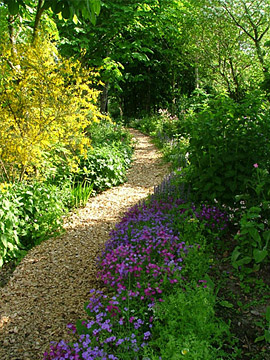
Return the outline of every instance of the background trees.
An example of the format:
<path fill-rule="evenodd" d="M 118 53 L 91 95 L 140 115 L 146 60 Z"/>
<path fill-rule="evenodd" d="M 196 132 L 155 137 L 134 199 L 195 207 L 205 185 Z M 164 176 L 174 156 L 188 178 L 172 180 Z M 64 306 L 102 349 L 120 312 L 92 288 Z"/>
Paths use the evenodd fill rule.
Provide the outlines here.
<path fill-rule="evenodd" d="M 190 0 L 151 0 L 129 1 L 110 0 L 102 2 L 95 0 L 80 1 L 72 0 L 60 0 L 56 1 L 46 0 L 14 0 L 2 3 L 1 11 L 7 12 L 6 29 L 9 33 L 9 40 L 12 44 L 28 32 L 34 39 L 39 27 L 58 38 L 57 46 L 62 55 L 79 59 L 86 68 L 95 67 L 99 68 L 102 82 L 100 100 L 100 108 L 102 112 L 110 112 L 116 116 L 131 116 L 154 112 L 161 108 L 167 108 L 173 113 L 179 112 L 184 97 L 188 97 L 195 88 L 202 88 L 209 92 L 225 91 L 238 102 L 242 99 L 246 92 L 258 88 L 268 92 L 269 84 L 268 58 L 269 26 L 269 0 L 254 0 L 250 2 L 225 0 L 198 1 Z"/>

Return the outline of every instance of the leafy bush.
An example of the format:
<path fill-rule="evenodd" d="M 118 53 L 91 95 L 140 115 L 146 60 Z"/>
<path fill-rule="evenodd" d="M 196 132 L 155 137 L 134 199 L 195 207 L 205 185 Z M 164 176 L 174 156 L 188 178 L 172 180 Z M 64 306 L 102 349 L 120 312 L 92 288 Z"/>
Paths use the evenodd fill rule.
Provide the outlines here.
<path fill-rule="evenodd" d="M 163 156 L 166 162 L 170 163 L 171 168 L 173 169 L 177 169 L 182 168 L 187 166 L 188 162 L 187 149 L 188 149 L 189 141 L 187 138 L 185 138 L 179 134 L 175 134 L 172 138 L 173 139 L 166 141 L 168 142 L 163 142 L 161 136 L 158 140 L 161 145 L 158 146 L 162 149 Z"/>
<path fill-rule="evenodd" d="M 236 197 L 237 203 L 237 209 L 234 214 L 234 221 L 238 223 L 239 231 L 235 236 L 236 246 L 231 256 L 232 264 L 236 269 L 242 268 L 242 271 L 252 271 L 251 267 L 253 264 L 253 270 L 258 270 L 262 262 L 269 259 L 270 249 L 269 243 L 270 241 L 270 226 L 269 222 L 270 214 L 270 184 L 269 173 L 266 169 L 260 168 L 260 165 L 256 163 L 250 177 L 246 183 L 246 192 Z M 244 267 L 248 264 L 249 268 Z"/>
<path fill-rule="evenodd" d="M 144 133 L 149 135 L 154 132 L 156 131 L 159 122 L 159 118 L 157 115 L 153 115 L 151 116 L 147 116 L 141 119 L 135 119 L 130 122 L 130 125 L 136 129 L 137 129 Z"/>
<path fill-rule="evenodd" d="M 82 157 L 81 158 L 79 166 L 79 172 L 75 176 L 75 182 L 79 182 L 88 181 L 93 184 L 93 190 L 99 192 L 112 187 L 112 186 L 116 186 L 122 183 L 126 180 L 126 169 L 130 166 L 132 153 L 131 147 L 113 143 L 108 145 L 101 145 L 93 149 L 89 150 L 86 158 Z"/>
<path fill-rule="evenodd" d="M 77 194 L 82 191 L 86 184 L 93 184 L 93 194 L 116 185 L 118 185 L 125 181 L 126 177 L 126 170 L 130 165 L 133 152 L 132 135 L 120 125 L 118 125 L 106 119 L 98 122 L 94 122 L 87 127 L 87 134 L 91 141 L 91 147 L 86 154 L 78 157 L 76 167 L 71 174 L 68 164 L 64 163 L 60 164 L 55 164 L 55 171 L 47 180 L 48 183 L 52 183 L 59 186 L 66 181 L 72 183 L 71 192 L 77 191 Z"/>
<path fill-rule="evenodd" d="M 98 122 L 92 122 L 87 128 L 87 133 L 91 140 L 91 145 L 94 147 L 103 144 L 109 145 L 114 144 L 120 144 L 128 146 L 132 146 L 132 135 L 124 128 L 119 124 L 114 123 L 107 120 L 102 120 Z"/>
<path fill-rule="evenodd" d="M 0 255 L 2 263 L 11 258 L 16 258 L 22 250 L 28 250 L 33 246 L 38 244 L 46 238 L 57 235 L 62 230 L 62 217 L 65 211 L 65 204 L 68 200 L 69 194 L 60 191 L 57 187 L 45 185 L 40 183 L 26 184 L 21 183 L 13 185 L 4 191 L 0 192 L 0 202 L 1 206 L 0 217 L 0 226 L 1 230 L 0 243 Z"/>
<path fill-rule="evenodd" d="M 270 136 L 270 115 L 269 110 L 264 105 L 263 98 L 257 97 L 256 101 L 252 98 L 247 98 L 244 103 L 238 104 L 225 95 L 219 95 L 208 102 L 210 104 L 203 110 L 193 116 L 189 124 L 190 141 L 187 150 L 189 154 L 188 158 L 190 165 L 187 172 L 187 178 L 192 188 L 195 198 L 205 200 L 217 200 L 221 203 L 228 204 L 234 203 L 235 196 L 245 192 L 245 183 L 251 172 L 254 163 L 260 162 L 267 168 L 269 168 L 270 148 L 269 142 Z"/>
<path fill-rule="evenodd" d="M 82 69 L 78 62 L 61 58 L 56 49 L 47 39 L 40 39 L 33 44 L 25 44 L 17 45 L 15 57 L 9 47 L 3 50 L 0 62 L 0 167 L 0 181 L 12 182 L 33 176 L 46 177 L 55 166 L 65 163 L 71 172 L 76 166 L 76 156 L 80 153 L 84 154 L 89 146 L 90 140 L 85 134 L 85 129 L 92 121 L 96 121 L 102 117 L 94 103 L 97 101 L 98 93 L 93 87 L 94 73 Z"/>
<path fill-rule="evenodd" d="M 22 208 L 23 204 L 20 198 L 13 196 L 12 192 L 8 189 L 3 187 L 0 191 L 0 267 L 2 266 L 5 260 L 15 258 L 18 252 L 21 245 L 19 239 L 18 232 L 20 232 L 20 220 L 19 216 L 21 207 Z"/>

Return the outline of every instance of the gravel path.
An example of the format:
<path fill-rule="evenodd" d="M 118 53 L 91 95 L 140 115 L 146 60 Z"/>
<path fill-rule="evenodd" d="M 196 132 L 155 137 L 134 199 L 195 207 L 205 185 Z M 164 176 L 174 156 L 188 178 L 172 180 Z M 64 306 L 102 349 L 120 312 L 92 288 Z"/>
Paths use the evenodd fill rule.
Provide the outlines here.
<path fill-rule="evenodd" d="M 51 341 L 58 341 L 62 339 L 69 339 L 66 328 L 67 323 L 76 321 L 76 319 L 85 317 L 83 306 L 89 297 L 89 291 L 97 286 L 95 263 L 96 256 L 108 238 L 110 231 L 125 212 L 133 205 L 153 191 L 153 187 L 159 184 L 168 172 L 168 167 L 161 164 L 161 156 L 150 142 L 148 137 L 135 130 L 130 130 L 137 141 L 132 166 L 128 173 L 128 179 L 125 184 L 108 190 L 94 198 L 90 199 L 86 207 L 77 211 L 68 218 L 65 226 L 66 230 L 65 234 L 58 238 L 48 240 L 31 250 L 16 269 L 8 283 L 0 291 L 0 360 L 41 360 Z"/>

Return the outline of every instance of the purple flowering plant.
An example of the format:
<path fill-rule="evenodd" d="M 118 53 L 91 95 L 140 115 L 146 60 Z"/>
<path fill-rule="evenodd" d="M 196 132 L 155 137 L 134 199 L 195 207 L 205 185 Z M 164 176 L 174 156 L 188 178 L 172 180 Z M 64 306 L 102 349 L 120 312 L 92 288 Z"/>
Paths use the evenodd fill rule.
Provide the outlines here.
<path fill-rule="evenodd" d="M 76 338 L 77 342 L 69 343 L 61 342 L 52 344 L 50 350 L 44 354 L 44 360 L 56 360 L 69 359 L 73 360 L 112 359 L 140 359 L 148 343 L 151 339 L 156 316 L 155 311 L 158 303 L 164 302 L 171 292 L 176 288 L 181 290 L 183 282 L 188 281 L 187 273 L 183 278 L 183 271 L 188 254 L 192 249 L 192 254 L 197 252 L 200 248 L 199 242 L 186 244 L 180 230 L 184 229 L 177 224 L 182 222 L 193 225 L 194 219 L 196 224 L 203 223 L 202 228 L 208 227 L 211 231 L 222 231 L 226 223 L 226 216 L 216 208 L 204 205 L 198 208 L 184 200 L 167 194 L 162 190 L 165 194 L 163 198 L 157 198 L 157 192 L 146 200 L 132 207 L 116 226 L 97 261 L 98 272 L 97 276 L 106 292 L 93 289 L 89 300 L 85 305 L 87 318 L 67 326 Z M 199 281 L 197 285 L 207 286 Z"/>

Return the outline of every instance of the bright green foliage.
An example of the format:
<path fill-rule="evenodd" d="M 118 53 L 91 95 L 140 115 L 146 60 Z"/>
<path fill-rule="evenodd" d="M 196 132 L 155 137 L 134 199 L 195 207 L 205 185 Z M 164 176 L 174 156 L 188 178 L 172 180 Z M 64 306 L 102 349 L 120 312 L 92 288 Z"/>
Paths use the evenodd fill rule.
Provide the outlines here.
<path fill-rule="evenodd" d="M 80 158 L 78 172 L 74 174 L 73 180 L 76 187 L 79 183 L 86 182 L 92 184 L 94 192 L 98 192 L 122 183 L 126 180 L 126 171 L 129 167 L 131 163 L 131 159 L 133 152 L 132 138 L 130 133 L 119 125 L 106 121 L 101 121 L 97 123 L 92 123 L 87 129 L 88 136 L 91 138 L 93 148 L 89 150 L 87 156 L 81 156 Z"/>
<path fill-rule="evenodd" d="M 20 210 L 19 216 L 20 222 L 19 236 L 20 240 L 25 249 L 28 249 L 39 243 L 46 238 L 57 235 L 57 231 L 61 229 L 63 220 L 62 217 L 65 207 L 65 198 L 64 193 L 60 191 L 58 187 L 44 185 L 37 183 L 26 185 L 22 184 L 14 186 L 14 196 L 21 199 L 23 206 Z"/>
<path fill-rule="evenodd" d="M 98 146 L 105 143 L 108 145 L 117 143 L 120 146 L 124 145 L 127 147 L 132 147 L 132 136 L 128 130 L 127 130 L 119 124 L 105 120 L 97 122 L 94 122 L 89 125 L 86 130 L 88 135 L 91 139 L 91 144 L 93 147 Z"/>
<path fill-rule="evenodd" d="M 153 353 L 147 353 L 150 359 L 170 359 L 174 360 L 183 359 L 194 360 L 192 359 L 205 360 L 221 360 L 223 357 L 228 359 L 228 354 L 223 353 L 220 348 L 224 341 L 224 336 L 228 335 L 228 326 L 216 318 L 214 310 L 215 297 L 208 288 L 204 288 L 202 284 L 199 286 L 194 285 L 194 289 L 191 284 L 184 289 L 180 288 L 178 292 L 174 293 L 167 297 L 165 302 L 156 306 L 154 313 L 156 323 L 153 328 L 153 340 L 149 344 L 150 348 L 154 349 Z"/>
<path fill-rule="evenodd" d="M 73 184 L 71 187 L 71 201 L 70 206 L 75 208 L 84 207 L 87 203 L 93 191 L 93 184 L 88 183 L 87 181 L 83 181 L 78 184 Z"/>
<path fill-rule="evenodd" d="M 26 184 L 22 183 L 2 188 L 0 192 L 0 227 L 1 231 L 0 240 L 0 266 L 6 261 L 10 259 L 19 257 L 24 251 L 29 249 L 43 240 L 47 238 L 58 234 L 62 227 L 62 216 L 65 210 L 65 203 L 69 201 L 69 194 L 64 192 L 53 186 L 38 184 L 40 183 Z"/>
<path fill-rule="evenodd" d="M 269 144 L 270 133 L 269 110 L 264 104 L 264 100 L 258 95 L 255 101 L 253 97 L 248 98 L 242 104 L 238 104 L 224 94 L 211 99 L 206 107 L 198 113 L 191 116 L 188 131 L 190 135 L 189 145 L 187 149 L 188 153 L 188 158 L 190 165 L 188 170 L 187 177 L 194 192 L 194 195 L 201 199 L 217 200 L 222 204 L 231 204 L 235 202 L 235 196 L 244 193 L 246 189 L 245 182 L 251 175 L 253 164 L 260 162 L 264 167 L 269 168 L 270 149 Z"/>
<path fill-rule="evenodd" d="M 93 189 L 97 192 L 116 186 L 122 183 L 126 180 L 126 170 L 129 166 L 131 161 L 130 158 L 132 153 L 130 149 L 122 147 L 122 149 L 115 145 L 111 144 L 107 146 L 102 145 L 89 151 L 86 158 L 81 158 L 80 165 L 80 172 L 76 175 L 75 180 L 76 182 L 89 181 L 93 184 Z"/>
<path fill-rule="evenodd" d="M 2 187 L 2 190 L 0 190 L 0 267 L 2 266 L 5 259 L 14 257 L 18 251 L 20 244 L 18 235 L 18 231 L 20 222 L 19 217 L 19 213 L 20 209 L 23 205 L 19 198 L 15 198 L 9 190 Z"/>
<path fill-rule="evenodd" d="M 270 187 L 269 172 L 265 169 L 259 167 L 262 165 L 255 163 L 252 175 L 246 182 L 246 192 L 236 197 L 238 210 L 236 213 L 236 218 L 239 218 L 239 231 L 235 237 L 237 244 L 231 256 L 232 265 L 237 269 L 241 266 L 243 272 L 246 271 L 251 271 L 253 266 L 254 270 L 259 269 L 261 263 L 268 260 L 270 248 L 269 244 L 270 240 L 269 220 L 270 214 Z M 249 269 L 245 268 L 248 263 Z"/>
<path fill-rule="evenodd" d="M 82 1 L 74 0 L 39 0 L 39 6 L 43 11 L 51 8 L 55 14 L 61 14 L 65 19 L 70 18 L 74 18 L 74 16 L 81 16 L 81 15 L 85 18 L 89 19 L 93 22 L 95 22 L 95 17 L 99 14 L 100 10 L 100 0 L 86 0 Z M 33 11 L 37 5 L 33 0 L 4 0 L 3 2 L 8 6 L 8 10 L 11 15 L 16 15 L 21 12 L 27 7 L 33 7 Z"/>

